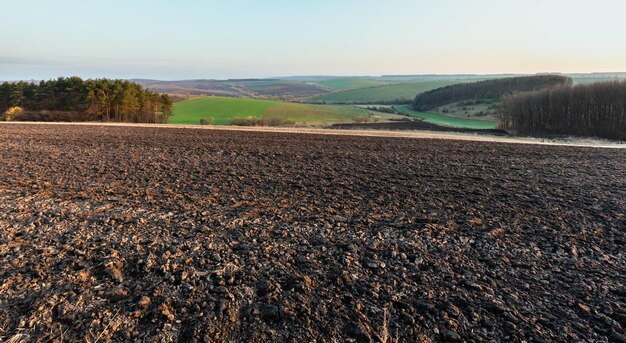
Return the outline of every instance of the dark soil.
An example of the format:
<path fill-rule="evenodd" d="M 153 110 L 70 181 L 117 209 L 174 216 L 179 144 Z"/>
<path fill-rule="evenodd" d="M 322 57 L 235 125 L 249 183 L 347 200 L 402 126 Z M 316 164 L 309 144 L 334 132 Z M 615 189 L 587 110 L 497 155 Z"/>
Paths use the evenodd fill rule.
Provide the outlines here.
<path fill-rule="evenodd" d="M 470 133 L 478 133 L 496 135 L 507 135 L 506 130 L 492 129 L 478 129 L 458 128 L 443 126 L 420 120 L 404 120 L 402 121 L 371 123 L 340 123 L 334 124 L 328 127 L 334 129 L 374 130 L 423 130 L 447 132 Z"/>
<path fill-rule="evenodd" d="M 154 128 L 0 125 L 0 341 L 238 341 L 242 342 L 383 341 L 513 341 L 522 342 L 583 341 L 626 341 L 626 151 L 620 150 L 452 141 Z"/>

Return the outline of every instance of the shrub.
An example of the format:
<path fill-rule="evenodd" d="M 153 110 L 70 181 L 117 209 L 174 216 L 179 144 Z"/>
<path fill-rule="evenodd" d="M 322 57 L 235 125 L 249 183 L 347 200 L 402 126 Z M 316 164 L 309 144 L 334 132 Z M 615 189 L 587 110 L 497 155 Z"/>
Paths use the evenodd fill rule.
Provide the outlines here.
<path fill-rule="evenodd" d="M 10 107 L 5 113 L 5 120 L 8 121 L 12 121 L 16 119 L 19 115 L 23 113 L 23 109 L 22 108 L 18 106 L 13 106 L 15 107 Z"/>
<path fill-rule="evenodd" d="M 283 124 L 284 122 L 284 120 L 280 118 L 268 118 L 267 121 L 266 125 L 269 126 L 279 126 Z"/>
<path fill-rule="evenodd" d="M 213 118 L 203 118 L 201 119 L 200 120 L 200 125 L 213 125 Z"/>
<path fill-rule="evenodd" d="M 356 117 L 352 119 L 357 123 L 366 123 L 370 121 L 370 118 L 368 117 Z"/>
<path fill-rule="evenodd" d="M 295 125 L 295 122 L 287 122 L 280 118 L 272 117 L 265 117 L 259 118 L 250 117 L 246 118 L 235 118 L 231 120 L 231 125 L 238 126 L 280 126 L 287 123 L 294 123 L 290 125 Z"/>
<path fill-rule="evenodd" d="M 238 126 L 255 126 L 257 119 L 255 118 L 233 118 L 231 121 L 231 125 Z"/>
<path fill-rule="evenodd" d="M 256 126 L 268 126 L 269 120 L 267 118 L 263 117 L 264 118 L 256 119 L 256 120 L 253 125 Z"/>

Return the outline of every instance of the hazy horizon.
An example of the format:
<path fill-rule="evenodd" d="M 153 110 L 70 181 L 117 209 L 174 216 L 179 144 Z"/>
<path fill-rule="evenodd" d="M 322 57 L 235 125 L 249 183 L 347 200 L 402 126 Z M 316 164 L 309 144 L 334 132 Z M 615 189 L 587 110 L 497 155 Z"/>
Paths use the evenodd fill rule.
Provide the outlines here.
<path fill-rule="evenodd" d="M 297 80 L 318 78 L 321 79 L 346 79 L 361 78 L 368 79 L 383 78 L 387 77 L 391 78 L 395 77 L 404 78 L 438 76 L 443 77 L 460 77 L 458 78 L 469 77 L 525 76 L 542 75 L 562 75 L 569 76 L 574 75 L 603 77 L 604 76 L 619 78 L 623 75 L 626 77 L 626 72 L 612 72 L 600 72 L 566 73 L 557 72 L 541 73 L 509 73 L 477 74 L 464 73 L 456 74 L 400 74 L 378 75 L 287 75 L 260 77 L 244 77 L 222 78 L 204 78 L 200 77 L 160 79 L 156 78 L 132 77 L 123 77 L 120 79 L 147 81 L 162 81 L 166 82 L 185 81 L 226 81 L 249 80 L 285 80 L 292 79 Z M 68 74 L 45 78 L 0 79 L 0 82 L 5 81 L 13 82 L 22 81 L 41 81 L 52 80 L 61 77 L 73 77 L 77 76 L 86 79 L 110 78 L 105 75 L 89 77 L 83 77 L 80 75 Z"/>
<path fill-rule="evenodd" d="M 223 1 L 182 1 L 175 3 L 143 0 L 130 3 L 119 0 L 95 3 L 74 0 L 50 1 L 35 0 L 2 4 L 3 12 L 10 14 L 0 22 L 0 29 L 11 34 L 0 36 L 0 80 L 45 79 L 66 76 L 157 79 L 162 80 L 260 78 L 312 75 L 336 76 L 502 74 L 626 72 L 626 46 L 619 44 L 626 25 L 621 19 L 626 4 L 616 0 L 582 1 L 505 1 L 483 0 L 468 3 L 460 0 L 438 1 L 397 0 L 388 2 L 347 0 L 340 3 L 326 0 L 295 2 L 283 0 L 256 2 L 249 0 Z"/>

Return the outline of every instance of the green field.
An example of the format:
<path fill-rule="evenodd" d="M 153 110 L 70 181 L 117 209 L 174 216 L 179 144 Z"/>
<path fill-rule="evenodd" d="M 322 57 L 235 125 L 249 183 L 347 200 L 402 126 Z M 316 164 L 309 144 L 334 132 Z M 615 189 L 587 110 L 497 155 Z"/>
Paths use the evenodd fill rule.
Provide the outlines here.
<path fill-rule="evenodd" d="M 424 81 L 420 82 L 396 84 L 367 88 L 344 91 L 332 94 L 326 95 L 313 99 L 313 101 L 323 101 L 327 103 L 365 103 L 390 102 L 398 99 L 413 100 L 417 94 L 445 86 L 469 81 L 467 80 L 447 80 L 445 81 Z"/>
<path fill-rule="evenodd" d="M 388 82 L 370 79 L 350 78 L 343 78 L 339 79 L 333 79 L 315 82 L 316 83 L 325 87 L 341 91 L 348 90 L 358 89 L 370 87 L 381 86 L 389 84 Z"/>
<path fill-rule="evenodd" d="M 495 129 L 497 126 L 497 122 L 484 120 L 467 119 L 451 117 L 439 114 L 414 111 L 407 105 L 395 106 L 394 108 L 401 113 L 414 117 L 422 119 L 425 121 L 435 124 L 460 128 L 479 129 Z"/>
<path fill-rule="evenodd" d="M 355 117 L 368 116 L 368 111 L 349 106 L 312 105 L 274 101 L 236 98 L 214 97 L 201 97 L 174 103 L 174 115 L 170 117 L 169 122 L 173 124 L 200 124 L 200 120 L 204 118 L 211 118 L 216 125 L 229 125 L 233 119 L 254 117 L 279 118 L 286 121 L 293 121 L 299 123 L 337 122 L 350 121 Z"/>

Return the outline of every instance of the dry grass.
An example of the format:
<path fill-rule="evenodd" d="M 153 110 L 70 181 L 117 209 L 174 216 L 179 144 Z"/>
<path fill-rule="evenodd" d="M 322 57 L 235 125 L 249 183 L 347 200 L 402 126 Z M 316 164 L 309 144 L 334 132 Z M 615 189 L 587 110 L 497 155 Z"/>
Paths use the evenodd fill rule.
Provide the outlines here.
<path fill-rule="evenodd" d="M 21 334 L 21 333 L 13 336 L 6 341 L 8 343 L 19 343 L 30 342 L 30 336 L 26 334 Z"/>
<path fill-rule="evenodd" d="M 378 337 L 381 343 L 397 343 L 399 340 L 397 330 L 396 331 L 395 336 L 395 340 L 394 338 L 390 336 L 389 330 L 390 320 L 390 316 L 389 312 L 387 308 L 384 309 L 383 318 L 383 324 L 378 335 Z"/>

